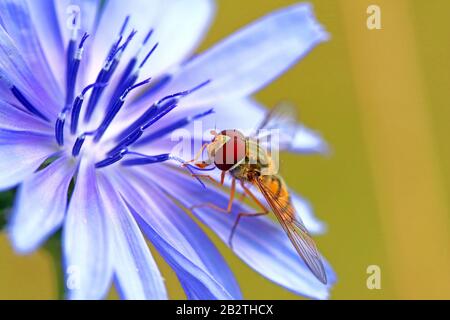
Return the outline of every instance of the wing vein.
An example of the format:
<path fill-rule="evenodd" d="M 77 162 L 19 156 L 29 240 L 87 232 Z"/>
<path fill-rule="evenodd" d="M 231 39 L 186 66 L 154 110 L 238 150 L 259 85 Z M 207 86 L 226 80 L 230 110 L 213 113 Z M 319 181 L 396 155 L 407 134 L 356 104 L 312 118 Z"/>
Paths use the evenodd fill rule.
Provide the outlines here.
<path fill-rule="evenodd" d="M 270 206 L 277 219 L 288 236 L 294 247 L 312 273 L 323 283 L 327 284 L 327 276 L 318 250 L 312 238 L 301 220 L 297 215 L 290 201 L 289 197 L 285 197 L 284 201 L 282 201 L 282 197 L 277 197 L 271 189 L 269 183 L 268 179 L 276 180 L 278 183 L 283 184 L 281 178 L 276 176 L 266 176 L 255 178 L 253 182 L 259 189 Z"/>

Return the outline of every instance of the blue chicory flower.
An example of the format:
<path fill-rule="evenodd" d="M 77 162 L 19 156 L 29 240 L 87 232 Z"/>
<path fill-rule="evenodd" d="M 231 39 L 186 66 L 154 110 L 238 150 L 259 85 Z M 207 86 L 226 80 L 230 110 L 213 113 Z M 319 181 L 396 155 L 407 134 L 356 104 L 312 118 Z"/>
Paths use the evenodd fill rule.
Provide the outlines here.
<path fill-rule="evenodd" d="M 151 242 L 176 273 L 189 299 L 241 299 L 242 295 L 237 282 L 223 258 L 202 230 L 178 204 L 188 207 L 208 200 L 225 207 L 229 195 L 213 187 L 205 189 L 194 179 L 184 173 L 168 154 L 174 144 L 168 137 L 171 131 L 196 119 L 211 121 L 211 107 L 215 109 L 214 121 L 218 128 L 251 127 L 263 118 L 266 110 L 249 96 L 282 74 L 318 44 L 326 40 L 327 35 L 316 21 L 309 4 L 296 4 L 272 13 L 237 32 L 211 49 L 192 58 L 192 53 L 205 34 L 212 20 L 215 9 L 213 0 L 136 0 L 124 2 L 117 0 L 1 0 L 0 5 L 0 191 L 19 186 L 8 231 L 14 248 L 18 253 L 28 253 L 36 249 L 55 231 L 63 229 L 63 252 L 68 297 L 74 299 L 103 299 L 114 280 L 122 297 L 128 299 L 167 299 L 167 294 L 163 279 L 144 239 Z M 325 299 L 335 278 L 331 267 L 325 263 L 330 282 L 326 287 L 314 277 L 298 256 L 280 227 L 266 217 L 242 221 L 234 239 L 234 252 L 253 269 L 272 281 L 300 295 Z M 226 242 L 236 214 L 250 209 L 237 202 L 231 215 L 216 214 L 203 208 L 194 209 L 194 215 Z M 304 153 L 324 152 L 326 145 L 316 133 L 299 125 L 290 151 Z M 294 205 L 312 233 L 324 232 L 324 226 L 312 214 L 308 203 L 293 192 Z M 137 98 L 135 89 L 146 87 L 150 80 L 150 88 Z"/>

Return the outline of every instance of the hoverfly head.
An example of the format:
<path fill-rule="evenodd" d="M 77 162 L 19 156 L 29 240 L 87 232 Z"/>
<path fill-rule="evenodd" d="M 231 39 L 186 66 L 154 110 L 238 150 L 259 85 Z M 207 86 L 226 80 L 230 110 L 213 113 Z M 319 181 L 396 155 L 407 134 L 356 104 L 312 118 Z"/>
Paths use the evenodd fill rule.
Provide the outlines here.
<path fill-rule="evenodd" d="M 210 154 L 210 158 L 213 158 L 215 164 L 217 168 L 223 171 L 227 171 L 231 169 L 245 158 L 246 152 L 246 138 L 240 131 L 233 129 L 228 130 L 224 130 L 217 134 L 214 139 L 212 143 L 210 143 L 214 145 L 214 152 Z"/>
<path fill-rule="evenodd" d="M 214 136 L 211 142 L 207 147 L 207 151 L 210 158 L 213 159 L 215 156 L 218 150 L 220 150 L 230 139 L 231 138 L 226 135 L 220 134 L 213 130 L 211 133 Z"/>

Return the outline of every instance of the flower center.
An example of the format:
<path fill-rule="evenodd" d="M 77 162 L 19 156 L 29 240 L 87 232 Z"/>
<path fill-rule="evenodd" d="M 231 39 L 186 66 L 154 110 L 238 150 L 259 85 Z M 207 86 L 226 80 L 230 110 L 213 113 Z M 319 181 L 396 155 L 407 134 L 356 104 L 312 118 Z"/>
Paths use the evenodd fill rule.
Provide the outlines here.
<path fill-rule="evenodd" d="M 172 159 L 169 154 L 147 155 L 129 150 L 142 136 L 146 130 L 176 108 L 181 99 L 208 84 L 210 80 L 205 81 L 192 88 L 166 96 L 155 102 L 128 126 L 117 133 L 116 137 L 105 142 L 102 138 L 122 109 L 130 92 L 149 83 L 151 78 L 138 82 L 142 69 L 158 47 L 158 43 L 152 46 L 141 60 L 140 56 L 153 33 L 153 28 L 148 32 L 136 52 L 128 62 L 117 78 L 117 84 L 108 98 L 104 114 L 99 125 L 93 130 L 80 133 L 80 122 L 83 121 L 84 127 L 94 125 L 93 115 L 106 88 L 116 75 L 123 54 L 136 35 L 137 31 L 133 29 L 125 38 L 125 34 L 130 18 L 126 17 L 121 27 L 117 38 L 112 44 L 94 83 L 87 85 L 79 95 L 75 97 L 75 90 L 78 78 L 78 72 L 83 59 L 84 47 L 87 42 L 89 35 L 84 33 L 77 46 L 78 32 L 77 24 L 78 15 L 73 18 L 73 31 L 67 49 L 66 76 L 66 95 L 65 104 L 58 116 L 55 125 L 55 137 L 58 145 L 62 147 L 67 143 L 71 142 L 71 153 L 74 158 L 78 158 L 87 151 L 91 154 L 104 154 L 104 158 L 97 159 L 95 164 L 96 168 L 103 168 L 119 162 L 127 155 L 133 158 L 122 161 L 122 165 L 138 165 L 162 162 Z M 163 136 L 178 128 L 186 125 L 190 122 L 208 115 L 212 113 L 212 109 L 205 112 L 179 120 L 160 129 L 145 138 L 147 142 Z M 43 119 L 50 121 L 42 114 L 13 86 L 11 90 L 22 104 L 31 112 Z M 158 90 L 170 81 L 170 76 L 165 76 L 151 90 Z M 66 122 L 70 122 L 69 130 L 66 130 Z M 67 131 L 68 137 L 64 138 Z M 89 98 L 85 99 L 89 92 Z M 83 110 L 85 116 L 81 116 Z"/>

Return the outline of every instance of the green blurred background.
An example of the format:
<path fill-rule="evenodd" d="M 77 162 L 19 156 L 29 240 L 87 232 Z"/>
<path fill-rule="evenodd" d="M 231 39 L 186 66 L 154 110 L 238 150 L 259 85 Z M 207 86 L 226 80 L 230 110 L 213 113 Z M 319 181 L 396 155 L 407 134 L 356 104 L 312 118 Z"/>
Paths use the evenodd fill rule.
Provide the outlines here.
<path fill-rule="evenodd" d="M 271 107 L 281 100 L 290 100 L 298 106 L 302 122 L 322 132 L 334 151 L 329 157 L 282 155 L 282 170 L 290 173 L 286 177 L 288 184 L 311 201 L 319 217 L 327 222 L 330 231 L 317 239 L 319 247 L 335 268 L 340 280 L 331 293 L 334 299 L 392 299 L 429 298 L 450 299 L 450 216 L 449 211 L 450 165 L 450 107 L 450 1 L 444 0 L 318 0 L 312 1 L 319 19 L 332 36 L 331 41 L 320 46 L 284 76 L 257 94 L 257 99 Z M 41 250 L 27 257 L 14 255 L 5 235 L 0 234 L 0 299 L 57 299 L 58 293 L 55 268 L 47 251 Z M 286 0 L 219 0 L 217 18 L 201 49 L 207 48 L 244 25 L 273 10 L 295 2 Z M 258 275 L 238 259 L 209 232 L 227 258 L 241 285 L 245 297 L 249 299 L 295 299 L 299 298 Z M 185 297 L 170 268 L 158 257 L 172 299 Z M 382 30 L 367 30 L 367 7 L 374 3 L 381 7 Z M 369 290 L 366 285 L 368 265 L 378 265 L 381 269 L 381 290 Z M 111 298 L 117 297 L 112 291 Z"/>

